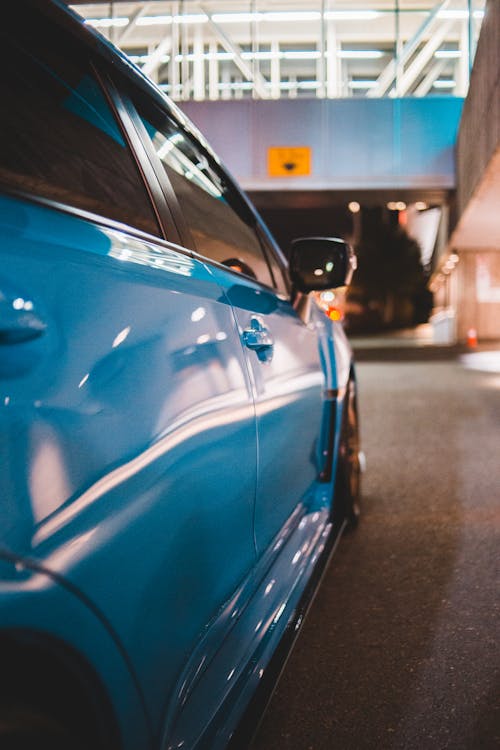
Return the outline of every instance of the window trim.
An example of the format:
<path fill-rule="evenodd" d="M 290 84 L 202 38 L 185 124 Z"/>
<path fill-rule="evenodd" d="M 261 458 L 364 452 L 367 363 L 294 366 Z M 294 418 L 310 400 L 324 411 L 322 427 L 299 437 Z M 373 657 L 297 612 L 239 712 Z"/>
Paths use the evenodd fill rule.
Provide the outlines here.
<path fill-rule="evenodd" d="M 180 242 L 190 254 L 196 253 L 196 247 L 180 206 L 175 192 L 161 161 L 156 152 L 149 136 L 137 110 L 132 100 L 127 92 L 123 90 L 118 81 L 112 78 L 110 82 L 114 89 L 117 98 L 120 102 L 128 120 L 135 132 L 134 142 L 138 144 L 148 160 L 150 170 L 161 191 L 161 195 L 176 226 Z M 145 96 L 144 92 L 138 87 L 135 88 L 140 96 Z M 168 117 L 172 118 L 171 112 L 163 110 Z M 127 85 L 133 87 L 133 81 L 127 80 Z M 159 106 L 157 101 L 153 100 L 154 105 Z"/>
<path fill-rule="evenodd" d="M 267 257 L 268 263 L 273 271 L 273 266 L 269 258 L 270 257 L 274 260 L 281 274 L 282 281 L 282 285 L 278 284 L 275 279 L 275 286 L 278 294 L 288 299 L 291 299 L 291 285 L 288 272 L 288 268 L 282 260 L 281 255 L 277 253 L 273 244 L 272 236 L 259 215 L 256 213 L 257 223 L 257 232 L 262 245 Z M 280 291 L 280 286 L 284 286 L 284 291 Z M 274 271 L 272 274 L 274 278 Z"/>
<path fill-rule="evenodd" d="M 181 245 L 181 236 L 176 219 L 172 212 L 159 180 L 152 166 L 148 153 L 131 117 L 128 109 L 113 79 L 110 75 L 105 62 L 101 68 L 91 60 L 93 71 L 104 93 L 115 118 L 119 123 L 129 151 L 134 159 L 140 178 L 144 186 L 158 222 L 160 233 L 160 238 Z"/>

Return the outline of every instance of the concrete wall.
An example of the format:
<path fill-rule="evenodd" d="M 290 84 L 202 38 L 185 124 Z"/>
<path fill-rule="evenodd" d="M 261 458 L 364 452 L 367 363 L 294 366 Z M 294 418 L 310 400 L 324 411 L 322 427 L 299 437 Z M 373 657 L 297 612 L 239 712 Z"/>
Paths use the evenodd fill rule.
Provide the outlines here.
<path fill-rule="evenodd" d="M 479 339 L 484 340 L 498 340 L 500 333 L 500 254 L 496 249 L 471 252 L 464 252 L 460 254 L 460 262 L 456 271 L 456 298 L 452 301 L 456 311 L 458 339 L 462 341 L 466 339 L 469 328 L 475 329 Z"/>
<path fill-rule="evenodd" d="M 454 303 L 457 317 L 459 339 L 465 339 L 468 328 L 474 327 L 480 339 L 500 339 L 500 0 L 489 0 L 479 39 L 468 95 L 464 105 L 457 143 L 457 201 L 458 221 L 450 239 L 449 251 L 459 253 L 460 261 L 455 272 L 457 279 Z"/>
<path fill-rule="evenodd" d="M 432 188 L 449 189 L 455 186 L 454 148 L 463 99 L 450 97 L 430 97 L 399 99 L 303 99 L 268 101 L 238 100 L 210 102 L 183 102 L 181 107 L 200 129 L 234 175 L 247 190 L 344 190 L 354 189 L 377 190 L 388 188 Z M 312 175 L 305 177 L 269 177 L 267 171 L 267 149 L 271 146 L 309 146 L 312 150 Z"/>
<path fill-rule="evenodd" d="M 459 215 L 463 214 L 472 196 L 479 186 L 491 160 L 500 145 L 500 0 L 490 0 L 487 5 L 485 17 L 482 24 L 480 37 L 471 77 L 469 93 L 465 102 L 457 142 L 457 204 Z"/>

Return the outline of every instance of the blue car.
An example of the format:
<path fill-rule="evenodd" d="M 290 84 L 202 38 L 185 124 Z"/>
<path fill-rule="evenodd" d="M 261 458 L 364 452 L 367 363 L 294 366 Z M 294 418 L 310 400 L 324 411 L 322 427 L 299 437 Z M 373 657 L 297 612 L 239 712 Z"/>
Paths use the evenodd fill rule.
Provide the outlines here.
<path fill-rule="evenodd" d="M 0 181 L 0 747 L 4 750 L 35 747 L 138 750 L 239 747 L 292 642 L 340 531 L 357 522 L 360 471 L 354 366 L 344 330 L 318 307 L 311 292 L 347 285 L 356 261 L 342 240 L 312 237 L 294 242 L 288 263 L 254 209 L 201 136 L 174 105 L 122 55 L 59 2 L 20 0 L 2 10 Z"/>

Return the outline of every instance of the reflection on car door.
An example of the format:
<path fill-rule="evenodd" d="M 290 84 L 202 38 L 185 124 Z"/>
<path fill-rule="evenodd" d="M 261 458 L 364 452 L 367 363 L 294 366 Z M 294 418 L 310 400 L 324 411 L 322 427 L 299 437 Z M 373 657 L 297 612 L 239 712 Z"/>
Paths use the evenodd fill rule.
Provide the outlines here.
<path fill-rule="evenodd" d="M 143 106 L 140 110 L 142 121 L 171 184 L 188 230 L 188 242 L 202 255 L 218 263 L 210 268 L 233 307 L 253 386 L 256 411 L 259 461 L 255 517 L 255 535 L 258 553 L 262 553 L 299 503 L 306 500 L 313 487 L 318 474 L 317 448 L 323 413 L 322 390 L 324 381 L 315 331 L 303 323 L 288 300 L 276 291 L 276 280 L 263 247 L 254 215 L 227 175 L 213 162 L 200 144 L 166 113 Z M 240 273 L 236 274 L 223 270 L 222 265 Z"/>
<path fill-rule="evenodd" d="M 228 296 L 235 309 L 238 325 L 246 344 L 246 353 L 253 384 L 257 421 L 258 449 L 258 478 L 255 517 L 255 533 L 258 554 L 265 550 L 299 503 L 312 500 L 319 471 L 317 451 L 323 412 L 322 398 L 324 378 L 321 366 L 316 332 L 302 322 L 288 301 L 248 279 L 243 278 L 229 289 Z M 262 348 L 252 344 L 252 330 L 263 331 Z"/>

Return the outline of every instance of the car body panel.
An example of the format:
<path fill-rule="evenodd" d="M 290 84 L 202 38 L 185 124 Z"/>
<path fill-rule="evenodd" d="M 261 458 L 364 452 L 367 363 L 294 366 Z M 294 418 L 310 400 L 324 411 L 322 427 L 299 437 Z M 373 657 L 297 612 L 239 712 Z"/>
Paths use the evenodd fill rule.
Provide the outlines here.
<path fill-rule="evenodd" d="M 1 260 L 12 287 L 19 283 L 26 300 L 44 300 L 44 348 L 32 370 L 20 376 L 0 380 L 0 432 L 5 446 L 15 446 L 14 461 L 7 450 L 2 452 L 1 495 L 17 499 L 14 507 L 2 509 L 2 542 L 9 551 L 34 558 L 85 592 L 117 630 L 143 682 L 149 705 L 166 701 L 173 677 L 204 627 L 250 571 L 254 560 L 253 519 L 256 473 L 256 441 L 253 404 L 244 359 L 230 306 L 202 263 L 181 254 L 44 208 L 2 197 L 0 207 L 9 217 L 1 229 L 6 240 Z M 241 461 L 237 477 L 228 474 L 221 488 L 219 467 L 230 463 L 236 445 Z M 31 342 L 2 348 L 4 366 Z M 168 674 L 160 673 L 162 660 L 169 663 Z"/>
<path fill-rule="evenodd" d="M 241 590 L 220 616 L 232 623 L 222 649 L 217 649 L 210 629 L 194 655 L 179 683 L 179 692 L 174 702 L 165 733 L 165 747 L 204 747 L 216 749 L 226 747 L 242 711 L 253 695 L 286 629 L 292 621 L 305 586 L 324 548 L 331 530 L 329 507 L 326 494 L 322 507 L 312 511 L 299 506 L 256 567 L 248 584 L 249 591 Z M 219 627 L 220 623 L 214 622 L 212 629 Z"/>
<path fill-rule="evenodd" d="M 256 409 L 259 458 L 255 515 L 255 532 L 257 551 L 259 555 L 265 551 L 300 501 L 307 507 L 313 498 L 315 482 L 318 478 L 321 447 L 317 445 L 324 409 L 325 376 L 320 357 L 317 327 L 322 326 L 322 320 L 314 314 L 307 323 L 300 319 L 288 300 L 267 291 L 250 279 L 241 278 L 227 290 L 227 296 L 233 305 L 241 338 L 257 319 L 269 332 L 272 342 L 267 355 L 246 348 L 246 353 L 253 389 Z M 218 278 L 225 272 L 218 269 Z"/>
<path fill-rule="evenodd" d="M 27 561 L 22 562 L 0 554 L 0 620 L 3 633 L 20 635 L 28 634 L 42 646 L 46 643 L 59 641 L 73 650 L 84 660 L 97 676 L 111 702 L 121 737 L 121 747 L 125 750 L 136 750 L 140 747 L 146 750 L 152 747 L 152 737 L 144 706 L 143 698 L 125 657 L 114 635 L 77 593 L 68 589 L 52 576 L 33 566 Z"/>

